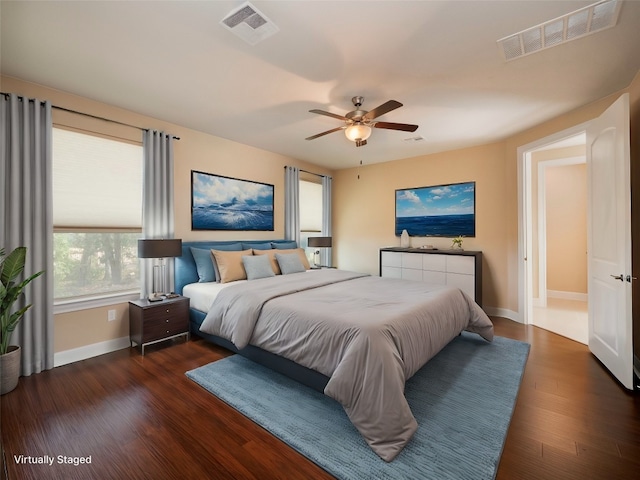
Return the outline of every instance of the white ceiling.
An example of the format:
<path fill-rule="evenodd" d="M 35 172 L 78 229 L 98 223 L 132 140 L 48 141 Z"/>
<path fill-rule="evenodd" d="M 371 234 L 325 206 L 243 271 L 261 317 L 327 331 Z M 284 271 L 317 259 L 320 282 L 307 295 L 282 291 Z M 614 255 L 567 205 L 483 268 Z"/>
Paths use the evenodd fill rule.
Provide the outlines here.
<path fill-rule="evenodd" d="M 253 5 L 278 26 L 280 32 L 252 47 L 218 23 L 243 2 L 229 1 L 84 1 L 1 1 L 1 73 L 73 93 L 207 133 L 332 168 L 340 168 L 399 159 L 496 141 L 627 87 L 640 69 L 640 1 L 625 0 L 616 27 L 509 62 L 503 61 L 496 40 L 590 4 L 595 1 L 487 1 L 252 1 Z M 352 110 L 351 96 L 364 95 L 366 111 L 392 98 L 405 105 L 378 120 L 420 125 L 414 134 L 375 128 L 367 146 L 356 148 L 340 131 L 308 142 L 304 138 L 341 125 L 339 120 L 307 112 L 314 108 L 342 114 Z M 404 141 L 419 134 L 424 141 Z"/>

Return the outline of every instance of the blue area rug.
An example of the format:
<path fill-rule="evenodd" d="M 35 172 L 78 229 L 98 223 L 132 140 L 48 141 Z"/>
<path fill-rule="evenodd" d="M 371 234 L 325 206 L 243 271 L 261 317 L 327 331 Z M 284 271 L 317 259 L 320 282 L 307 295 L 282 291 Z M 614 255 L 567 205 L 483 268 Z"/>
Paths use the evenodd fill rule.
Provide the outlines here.
<path fill-rule="evenodd" d="M 340 404 L 328 397 L 238 355 L 231 356 L 187 372 L 187 376 L 339 479 L 347 480 L 384 479 L 483 480 L 495 477 L 529 350 L 529 344 L 496 336 L 493 343 L 486 342 L 476 335 L 463 332 L 407 382 L 405 394 L 420 427 L 413 438 L 392 463 L 386 463 L 373 452 L 349 420 Z"/>

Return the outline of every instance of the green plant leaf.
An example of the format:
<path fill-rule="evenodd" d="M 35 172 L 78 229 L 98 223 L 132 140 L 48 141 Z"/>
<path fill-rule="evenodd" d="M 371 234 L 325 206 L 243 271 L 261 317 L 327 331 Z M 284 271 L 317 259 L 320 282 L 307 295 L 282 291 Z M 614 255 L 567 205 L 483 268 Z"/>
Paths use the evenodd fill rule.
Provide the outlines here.
<path fill-rule="evenodd" d="M 18 247 L 8 255 L 2 262 L 0 281 L 4 284 L 6 284 L 13 280 L 23 271 L 26 257 L 26 247 Z"/>
<path fill-rule="evenodd" d="M 14 305 L 23 294 L 25 287 L 36 278 L 45 272 L 41 271 L 32 275 L 18 283 L 14 281 L 24 270 L 27 249 L 24 247 L 18 247 L 5 257 L 5 249 L 0 247 L 0 354 L 7 353 L 9 338 L 25 313 L 32 305 L 30 304 L 22 307 L 13 312 Z"/>

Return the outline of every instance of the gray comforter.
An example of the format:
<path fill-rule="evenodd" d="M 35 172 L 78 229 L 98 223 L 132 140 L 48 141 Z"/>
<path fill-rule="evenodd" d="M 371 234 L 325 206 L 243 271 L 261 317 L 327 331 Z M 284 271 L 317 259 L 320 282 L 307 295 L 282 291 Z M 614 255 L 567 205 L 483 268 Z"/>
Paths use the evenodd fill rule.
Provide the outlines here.
<path fill-rule="evenodd" d="M 350 419 L 376 454 L 386 461 L 392 461 L 411 438 L 418 427 L 404 395 L 405 382 L 463 330 L 474 331 L 490 342 L 493 338 L 493 325 L 481 308 L 459 289 L 436 286 L 424 283 L 368 276 L 356 273 L 332 269 L 278 276 L 227 287 L 218 294 L 201 327 L 201 331 L 228 339 L 240 349 L 250 344 L 287 358 L 330 377 L 324 393 L 341 403 Z"/>

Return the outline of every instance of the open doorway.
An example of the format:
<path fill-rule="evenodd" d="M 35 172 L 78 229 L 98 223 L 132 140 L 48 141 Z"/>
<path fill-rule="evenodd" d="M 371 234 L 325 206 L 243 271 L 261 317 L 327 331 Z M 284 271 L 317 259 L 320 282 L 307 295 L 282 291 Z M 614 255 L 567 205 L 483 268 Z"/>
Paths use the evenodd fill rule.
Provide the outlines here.
<path fill-rule="evenodd" d="M 584 126 L 580 126 L 520 147 L 519 152 L 519 196 L 521 203 L 520 226 L 522 261 L 522 293 L 524 321 L 588 345 L 587 262 L 587 181 Z"/>

